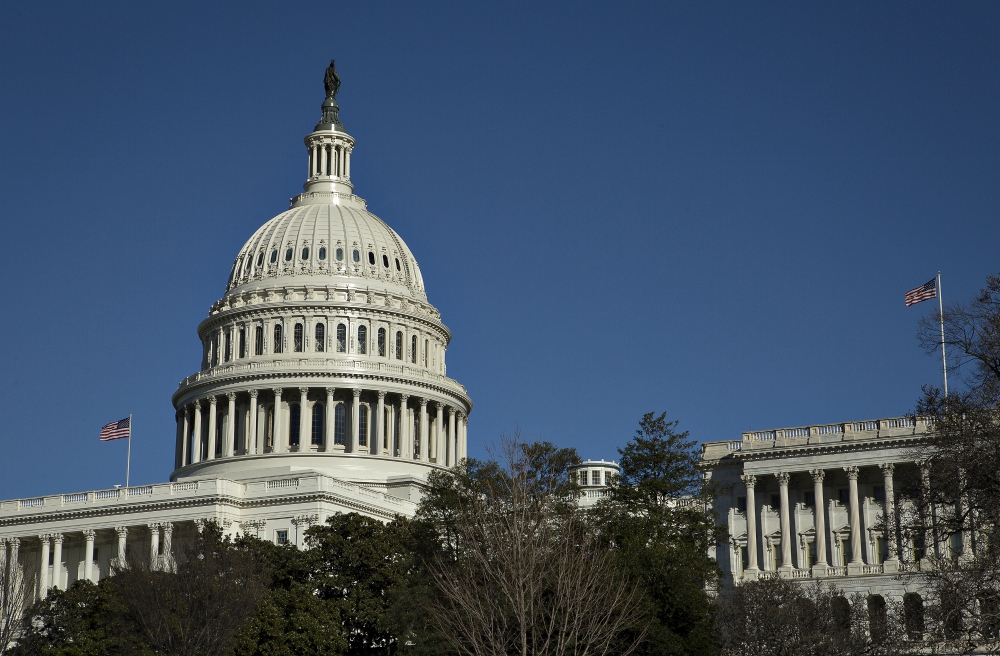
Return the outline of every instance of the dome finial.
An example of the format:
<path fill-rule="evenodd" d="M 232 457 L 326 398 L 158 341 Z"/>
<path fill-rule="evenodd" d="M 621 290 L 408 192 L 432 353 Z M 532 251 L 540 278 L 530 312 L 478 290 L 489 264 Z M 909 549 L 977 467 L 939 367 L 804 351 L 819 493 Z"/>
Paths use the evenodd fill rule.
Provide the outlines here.
<path fill-rule="evenodd" d="M 339 120 L 339 106 L 335 99 L 340 87 L 341 82 L 335 68 L 335 60 L 331 60 L 330 64 L 326 70 L 324 77 L 324 85 L 326 93 L 326 98 L 322 105 L 322 117 L 319 123 L 316 125 L 315 130 L 337 130 L 344 132 L 344 127 Z"/>

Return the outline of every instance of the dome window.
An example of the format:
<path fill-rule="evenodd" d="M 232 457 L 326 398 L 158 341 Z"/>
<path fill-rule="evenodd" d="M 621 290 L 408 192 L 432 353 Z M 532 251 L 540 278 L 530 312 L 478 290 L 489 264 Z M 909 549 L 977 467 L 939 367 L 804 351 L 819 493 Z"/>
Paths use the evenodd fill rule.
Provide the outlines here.
<path fill-rule="evenodd" d="M 339 261 L 343 261 L 344 257 L 344 252 L 342 248 L 337 248 L 336 251 L 336 259 Z"/>
<path fill-rule="evenodd" d="M 360 262 L 360 254 L 359 250 L 355 249 L 353 251 L 353 260 L 356 264 Z"/>
<path fill-rule="evenodd" d="M 278 253 L 276 249 L 273 249 L 271 253 L 269 260 L 270 263 L 273 264 L 277 261 L 277 257 Z"/>
<path fill-rule="evenodd" d="M 263 252 L 264 251 L 260 252 L 257 258 L 256 267 L 259 268 L 262 266 L 263 262 L 264 254 Z"/>
<path fill-rule="evenodd" d="M 370 265 L 375 265 L 376 261 L 375 255 L 374 252 L 369 251 L 368 256 L 368 260 Z"/>
<path fill-rule="evenodd" d="M 301 257 L 302 260 L 308 260 L 309 256 L 309 248 L 305 246 L 302 250 Z"/>
<path fill-rule="evenodd" d="M 326 247 L 320 247 L 319 251 L 318 252 L 318 259 L 321 261 L 325 261 L 326 257 Z"/>
<path fill-rule="evenodd" d="M 343 323 L 337 325 L 336 336 L 337 352 L 343 353 L 347 351 L 346 327 Z"/>
<path fill-rule="evenodd" d="M 295 323 L 293 330 L 293 348 L 294 352 L 303 352 L 303 347 L 304 343 L 303 336 L 303 324 L 299 323 Z"/>
<path fill-rule="evenodd" d="M 284 260 L 287 262 L 292 260 L 293 254 L 293 249 L 289 247 L 286 251 L 285 253 Z"/>
<path fill-rule="evenodd" d="M 358 354 L 367 354 L 367 328 L 364 324 L 358 327 L 357 334 L 357 338 Z"/>
<path fill-rule="evenodd" d="M 396 268 L 397 271 L 401 271 L 401 267 L 400 260 L 397 258 L 395 258 L 395 262 Z"/>
<path fill-rule="evenodd" d="M 382 257 L 382 261 L 384 268 L 389 268 L 389 261 L 387 255 L 383 254 Z"/>

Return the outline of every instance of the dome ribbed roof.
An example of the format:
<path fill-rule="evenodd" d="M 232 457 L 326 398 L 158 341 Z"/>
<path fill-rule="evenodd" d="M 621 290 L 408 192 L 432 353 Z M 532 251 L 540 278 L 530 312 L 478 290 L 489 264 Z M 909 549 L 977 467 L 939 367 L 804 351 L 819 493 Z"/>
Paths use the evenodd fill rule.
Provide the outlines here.
<path fill-rule="evenodd" d="M 244 245 L 234 263 L 227 288 L 227 293 L 247 288 L 286 284 L 294 277 L 296 284 L 302 284 L 302 277 L 315 277 L 318 284 L 350 282 L 361 287 L 381 287 L 398 293 L 406 291 L 426 299 L 423 281 L 416 260 L 399 235 L 378 217 L 364 209 L 362 200 L 354 197 L 348 202 L 340 204 L 329 202 L 297 205 L 278 215 L 260 227 Z"/>

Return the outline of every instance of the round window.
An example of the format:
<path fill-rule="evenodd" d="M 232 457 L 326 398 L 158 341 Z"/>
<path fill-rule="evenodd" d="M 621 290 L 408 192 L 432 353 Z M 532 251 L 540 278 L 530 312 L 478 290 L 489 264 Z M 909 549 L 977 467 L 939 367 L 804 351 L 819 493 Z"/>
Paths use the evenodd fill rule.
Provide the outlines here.
<path fill-rule="evenodd" d="M 302 250 L 301 257 L 302 260 L 307 260 L 309 257 L 309 248 L 305 246 Z"/>
<path fill-rule="evenodd" d="M 335 253 L 337 261 L 342 261 L 344 257 L 344 252 L 342 248 L 337 248 Z"/>
<path fill-rule="evenodd" d="M 276 249 L 272 251 L 269 260 L 272 264 L 276 262 L 278 253 Z"/>
<path fill-rule="evenodd" d="M 401 271 L 401 269 L 400 260 L 397 258 L 395 258 L 395 263 L 396 269 L 397 271 Z"/>
<path fill-rule="evenodd" d="M 260 252 L 257 259 L 256 265 L 258 268 L 262 265 L 264 256 L 264 252 Z"/>
<path fill-rule="evenodd" d="M 370 266 L 371 265 L 375 265 L 376 260 L 375 255 L 371 250 L 368 254 L 368 258 Z"/>
<path fill-rule="evenodd" d="M 382 261 L 383 265 L 385 268 L 389 268 L 389 261 L 387 255 L 383 254 L 382 257 Z"/>
<path fill-rule="evenodd" d="M 293 255 L 293 249 L 289 247 L 286 251 L 284 258 L 285 261 L 289 261 L 292 259 Z"/>
<path fill-rule="evenodd" d="M 326 247 L 320 247 L 320 248 L 318 252 L 318 259 L 322 261 L 326 259 Z"/>
<path fill-rule="evenodd" d="M 353 261 L 356 263 L 360 262 L 360 254 L 359 250 L 355 249 L 353 251 Z"/>

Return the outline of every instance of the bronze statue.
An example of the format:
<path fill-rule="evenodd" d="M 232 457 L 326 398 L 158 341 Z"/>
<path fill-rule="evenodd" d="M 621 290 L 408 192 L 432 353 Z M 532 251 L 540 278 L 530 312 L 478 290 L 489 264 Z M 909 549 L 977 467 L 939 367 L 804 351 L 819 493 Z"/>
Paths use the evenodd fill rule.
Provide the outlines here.
<path fill-rule="evenodd" d="M 335 60 L 331 60 L 329 67 L 326 70 L 324 80 L 324 84 L 327 98 L 335 98 L 339 90 L 341 82 L 339 77 L 336 72 L 335 67 Z"/>

